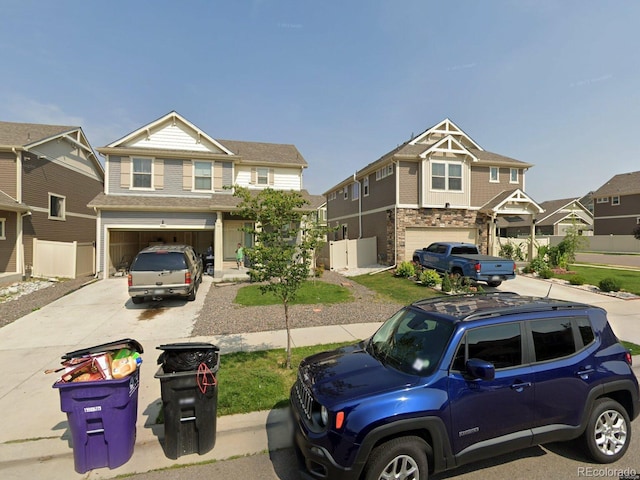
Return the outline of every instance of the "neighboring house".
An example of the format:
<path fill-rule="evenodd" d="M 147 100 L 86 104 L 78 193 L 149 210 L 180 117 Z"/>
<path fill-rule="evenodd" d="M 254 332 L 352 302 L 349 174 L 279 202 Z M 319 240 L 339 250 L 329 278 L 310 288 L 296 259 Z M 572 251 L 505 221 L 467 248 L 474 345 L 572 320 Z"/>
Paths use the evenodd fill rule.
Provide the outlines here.
<path fill-rule="evenodd" d="M 13 273 L 16 279 L 29 273 L 34 260 L 33 239 L 62 242 L 94 243 L 96 239 L 96 213 L 86 205 L 103 189 L 104 171 L 91 146 L 80 127 L 7 122 L 0 122 L 0 273 Z"/>
<path fill-rule="evenodd" d="M 593 230 L 593 214 L 576 198 L 569 198 L 543 202 L 539 204 L 544 211 L 535 218 L 535 235 L 558 236 L 564 236 L 568 228 L 577 228 L 579 235 L 591 235 Z M 501 236 L 508 237 L 526 237 L 530 235 L 530 222 L 519 216 L 501 218 L 498 224 Z"/>
<path fill-rule="evenodd" d="M 98 267 L 105 277 L 116 272 L 121 264 L 125 266 L 139 250 L 149 245 L 159 243 L 182 243 L 191 245 L 202 255 L 212 246 L 214 254 L 214 276 L 222 276 L 225 262 L 235 262 L 235 251 L 238 243 L 251 247 L 253 238 L 241 230 L 248 222 L 237 215 L 238 198 L 233 196 L 233 186 L 237 185 L 256 190 L 267 188 L 298 191 L 309 201 L 311 196 L 303 189 L 303 171 L 307 166 L 307 162 L 294 145 L 289 145 L 215 139 L 177 113 L 173 111 L 97 151 L 105 157 L 106 180 L 104 191 L 89 203 L 99 214 Z"/>
<path fill-rule="evenodd" d="M 411 259 L 413 250 L 424 247 L 435 241 L 461 241 L 477 243 L 483 252 L 492 252 L 497 248 L 496 227 L 498 220 L 503 217 L 519 215 L 529 219 L 531 235 L 533 232 L 533 218 L 543 210 L 525 194 L 525 172 L 533 165 L 511 158 L 486 151 L 450 120 L 446 119 L 409 141 L 404 143 L 325 192 L 327 199 L 327 216 L 330 227 L 337 227 L 333 240 L 377 237 L 377 257 L 380 262 L 391 265 Z"/>
<path fill-rule="evenodd" d="M 593 193 L 594 205 L 594 235 L 633 235 L 633 231 L 640 223 L 640 171 L 615 175 Z"/>

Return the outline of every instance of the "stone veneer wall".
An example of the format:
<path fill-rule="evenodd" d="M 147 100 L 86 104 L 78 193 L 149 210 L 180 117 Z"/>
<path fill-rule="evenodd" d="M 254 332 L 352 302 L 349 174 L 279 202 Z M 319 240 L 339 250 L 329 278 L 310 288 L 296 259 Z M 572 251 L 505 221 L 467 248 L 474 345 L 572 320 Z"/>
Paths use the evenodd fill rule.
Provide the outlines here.
<path fill-rule="evenodd" d="M 488 244 L 487 227 L 488 217 L 474 210 L 458 209 L 435 209 L 429 208 L 411 209 L 397 208 L 397 233 L 398 263 L 405 261 L 404 254 L 406 242 L 406 226 L 443 228 L 474 228 L 481 232 L 479 236 L 478 245 L 481 253 L 486 253 Z M 395 257 L 394 247 L 395 223 L 394 210 L 387 210 L 387 264 L 392 265 Z"/>

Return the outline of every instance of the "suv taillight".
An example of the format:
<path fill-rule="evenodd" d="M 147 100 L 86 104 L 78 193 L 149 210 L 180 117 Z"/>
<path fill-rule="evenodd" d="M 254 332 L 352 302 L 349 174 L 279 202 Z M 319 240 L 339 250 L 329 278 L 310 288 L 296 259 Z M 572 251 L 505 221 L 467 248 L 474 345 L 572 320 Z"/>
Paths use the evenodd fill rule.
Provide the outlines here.
<path fill-rule="evenodd" d="M 185 284 L 190 285 L 192 282 L 191 274 L 190 272 L 186 272 L 185 275 Z"/>
<path fill-rule="evenodd" d="M 632 356 L 630 352 L 628 350 L 625 354 L 625 361 L 629 364 L 627 365 L 632 366 Z"/>
<path fill-rule="evenodd" d="M 128 274 L 128 286 L 131 287 L 132 285 L 132 275 L 130 274 Z"/>

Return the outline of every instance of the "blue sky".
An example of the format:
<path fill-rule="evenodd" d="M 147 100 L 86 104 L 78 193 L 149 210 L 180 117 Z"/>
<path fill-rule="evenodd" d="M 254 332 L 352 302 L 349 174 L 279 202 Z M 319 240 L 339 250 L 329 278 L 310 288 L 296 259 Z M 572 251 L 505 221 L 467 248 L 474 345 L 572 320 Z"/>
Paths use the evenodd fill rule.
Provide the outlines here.
<path fill-rule="evenodd" d="M 3 0 L 1 5 L 0 54 L 4 71 L 0 77 L 0 120 L 82 126 L 94 148 L 101 147 L 174 110 L 215 138 L 295 144 L 309 163 L 303 186 L 318 195 L 406 140 L 448 117 L 485 149 L 534 164 L 526 175 L 526 192 L 538 202 L 587 194 L 616 174 L 640 170 L 640 28 L 640 2 L 633 0 L 468 0 L 464 1 L 342 0 L 167 1 Z"/>

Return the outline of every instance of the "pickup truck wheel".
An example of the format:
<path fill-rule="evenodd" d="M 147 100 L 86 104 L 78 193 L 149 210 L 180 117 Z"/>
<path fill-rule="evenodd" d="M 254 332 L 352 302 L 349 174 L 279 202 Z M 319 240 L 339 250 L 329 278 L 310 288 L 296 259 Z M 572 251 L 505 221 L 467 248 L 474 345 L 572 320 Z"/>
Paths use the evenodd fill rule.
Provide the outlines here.
<path fill-rule="evenodd" d="M 364 472 L 364 480 L 388 480 L 392 479 L 407 480 L 426 480 L 428 476 L 427 443 L 419 437 L 409 436 L 394 439 L 380 445 L 372 451 Z"/>
<path fill-rule="evenodd" d="M 625 453 L 628 448 L 631 438 L 631 426 L 627 411 L 617 402 L 606 397 L 595 401 L 588 424 L 583 436 L 586 448 L 592 459 L 600 463 L 611 463 L 620 459 Z"/>
<path fill-rule="evenodd" d="M 493 287 L 498 287 L 503 282 L 499 281 L 493 281 L 491 282 L 487 282 L 488 286 Z"/>

